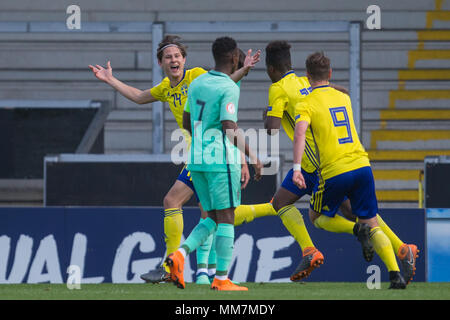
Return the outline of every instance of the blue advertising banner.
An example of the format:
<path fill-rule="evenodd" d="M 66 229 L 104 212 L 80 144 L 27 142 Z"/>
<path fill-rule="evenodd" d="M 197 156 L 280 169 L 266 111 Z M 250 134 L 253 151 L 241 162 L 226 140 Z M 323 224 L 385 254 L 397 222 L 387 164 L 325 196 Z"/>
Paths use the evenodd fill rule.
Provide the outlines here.
<path fill-rule="evenodd" d="M 427 216 L 427 231 L 428 275 L 428 281 L 433 282 L 450 282 L 450 209 L 427 208 L 426 210 Z"/>
<path fill-rule="evenodd" d="M 124 207 L 105 208 L 67 207 L 46 208 L 0 208 L 0 283 L 67 283 L 69 266 L 77 265 L 82 275 L 81 283 L 143 283 L 138 276 L 158 266 L 164 254 L 163 208 L 149 207 L 128 208 Z M 234 254 L 229 278 L 242 282 L 285 282 L 301 260 L 301 249 L 287 231 L 278 217 L 264 217 L 236 228 Z M 371 274 L 371 266 L 378 265 L 381 271 L 381 281 L 388 281 L 388 274 L 384 265 L 376 255 L 370 264 L 363 259 L 360 244 L 353 235 L 332 233 L 315 228 L 308 220 L 307 210 L 302 210 L 305 222 L 315 245 L 325 256 L 325 264 L 315 271 L 305 281 L 354 281 L 365 282 Z M 417 244 L 422 253 L 417 263 L 415 281 L 425 281 L 425 210 L 403 209 L 384 209 L 380 213 L 385 221 L 404 242 Z M 187 237 L 200 218 L 199 208 L 185 208 L 184 213 L 184 236 Z M 185 278 L 187 282 L 193 281 L 196 268 L 196 258 L 193 252 L 186 261 Z"/>

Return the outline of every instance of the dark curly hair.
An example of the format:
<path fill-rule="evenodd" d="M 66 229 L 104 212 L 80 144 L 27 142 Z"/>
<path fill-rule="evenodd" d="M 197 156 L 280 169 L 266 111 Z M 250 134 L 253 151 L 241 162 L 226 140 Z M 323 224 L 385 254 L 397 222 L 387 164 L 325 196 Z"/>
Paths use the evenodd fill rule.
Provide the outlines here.
<path fill-rule="evenodd" d="M 215 40 L 212 46 L 212 51 L 216 64 L 225 64 L 229 62 L 232 57 L 233 52 L 237 49 L 237 44 L 235 40 L 229 37 L 220 37 Z"/>
<path fill-rule="evenodd" d="M 270 65 L 280 72 L 287 71 L 292 69 L 291 57 L 290 52 L 291 45 L 287 41 L 281 40 L 276 40 L 270 42 L 266 47 L 265 52 L 266 50 L 266 65 Z"/>

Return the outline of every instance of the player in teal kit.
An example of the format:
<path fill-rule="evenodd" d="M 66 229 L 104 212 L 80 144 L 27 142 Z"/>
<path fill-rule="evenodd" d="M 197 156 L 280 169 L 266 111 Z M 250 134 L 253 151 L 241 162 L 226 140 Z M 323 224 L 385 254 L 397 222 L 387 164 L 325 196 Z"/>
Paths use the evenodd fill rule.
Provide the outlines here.
<path fill-rule="evenodd" d="M 189 88 L 187 104 L 184 109 L 191 111 L 184 114 L 183 125 L 192 135 L 192 143 L 187 167 L 191 174 L 193 183 L 204 209 L 209 216 L 198 224 L 178 250 L 166 257 L 166 262 L 170 269 L 172 281 L 180 288 L 185 288 L 183 275 L 185 257 L 200 246 L 210 235 L 216 232 L 216 239 L 215 243 L 217 263 L 215 279 L 211 285 L 211 289 L 230 291 L 246 291 L 247 288 L 232 283 L 228 277 L 228 268 L 232 257 L 234 242 L 234 209 L 240 205 L 241 175 L 241 151 L 247 155 L 255 168 L 256 178 L 260 177 L 262 165 L 250 150 L 237 129 L 237 117 L 239 94 L 239 87 L 228 77 L 237 67 L 239 56 L 239 51 L 235 41 L 229 37 L 217 38 L 212 47 L 215 63 L 215 68 L 192 82 Z"/>

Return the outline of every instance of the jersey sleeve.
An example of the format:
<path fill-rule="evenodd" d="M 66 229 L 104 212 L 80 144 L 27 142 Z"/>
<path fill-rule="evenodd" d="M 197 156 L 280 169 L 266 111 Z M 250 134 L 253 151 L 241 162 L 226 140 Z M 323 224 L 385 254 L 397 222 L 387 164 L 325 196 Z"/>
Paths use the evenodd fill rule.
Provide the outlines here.
<path fill-rule="evenodd" d="M 154 87 L 150 89 L 150 92 L 153 97 L 158 100 L 161 101 L 165 102 L 167 99 L 167 98 L 164 93 L 164 81 L 161 82 L 161 83 Z"/>
<path fill-rule="evenodd" d="M 223 94 L 220 104 L 220 121 L 229 120 L 237 123 L 237 113 L 240 91 L 238 87 L 235 83 L 231 83 L 233 84 L 227 87 Z"/>
<path fill-rule="evenodd" d="M 188 113 L 190 113 L 189 100 L 190 99 L 186 99 L 185 105 L 184 107 L 184 111 Z"/>
<path fill-rule="evenodd" d="M 301 101 L 296 104 L 295 109 L 295 122 L 296 124 L 301 121 L 305 121 L 309 123 L 310 125 L 311 121 L 312 113 L 312 109 L 310 105 L 305 101 Z"/>
<path fill-rule="evenodd" d="M 289 100 L 284 91 L 280 86 L 272 85 L 269 89 L 269 98 L 268 96 L 269 104 L 267 114 L 267 116 L 277 117 L 278 118 L 282 118 L 285 110 L 285 106 L 287 105 Z"/>

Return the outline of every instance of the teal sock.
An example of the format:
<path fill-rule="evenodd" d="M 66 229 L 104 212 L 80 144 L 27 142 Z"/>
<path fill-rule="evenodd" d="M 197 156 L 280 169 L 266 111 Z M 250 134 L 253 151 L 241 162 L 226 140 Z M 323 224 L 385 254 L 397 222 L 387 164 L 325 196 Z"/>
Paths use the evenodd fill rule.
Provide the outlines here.
<path fill-rule="evenodd" d="M 185 241 L 181 246 L 186 252 L 186 254 L 190 254 L 190 253 L 198 248 L 202 243 L 206 241 L 210 234 L 214 232 L 217 226 L 213 219 L 208 217 L 200 222 L 193 230 Z"/>
<path fill-rule="evenodd" d="M 211 275 L 215 275 L 216 269 L 217 258 L 216 249 L 216 233 L 214 233 L 212 242 L 211 247 L 208 258 L 208 274 L 211 278 Z"/>
<path fill-rule="evenodd" d="M 216 277 L 225 279 L 228 273 L 228 268 L 231 261 L 234 247 L 234 225 L 222 223 L 218 225 L 216 233 L 216 250 L 217 260 Z"/>
<path fill-rule="evenodd" d="M 208 238 L 197 248 L 196 252 L 197 264 L 197 272 L 201 269 L 206 269 L 209 262 L 209 257 L 212 244 L 214 236 L 214 232 L 208 236 Z M 204 219 L 200 219 L 200 224 L 203 220 Z"/>

